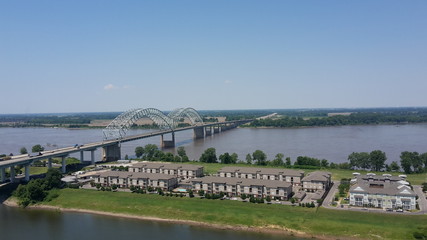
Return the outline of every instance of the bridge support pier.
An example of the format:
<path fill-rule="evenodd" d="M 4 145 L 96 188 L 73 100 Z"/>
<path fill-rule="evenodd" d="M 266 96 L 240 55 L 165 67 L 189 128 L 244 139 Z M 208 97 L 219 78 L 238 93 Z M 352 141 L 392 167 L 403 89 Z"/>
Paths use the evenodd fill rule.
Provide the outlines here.
<path fill-rule="evenodd" d="M 91 150 L 91 164 L 94 165 L 95 163 L 95 158 L 94 154 L 95 150 Z"/>
<path fill-rule="evenodd" d="M 15 166 L 11 166 L 10 169 L 10 182 L 13 183 L 15 182 Z"/>
<path fill-rule="evenodd" d="M 61 158 L 62 162 L 62 173 L 66 173 L 66 160 L 65 162 L 66 156 L 62 156 Z"/>
<path fill-rule="evenodd" d="M 162 133 L 161 138 L 161 147 L 164 148 L 170 148 L 175 147 L 175 135 L 173 131 L 172 133 L 172 140 L 164 140 L 164 136 Z"/>
<path fill-rule="evenodd" d="M 103 147 L 103 160 L 108 161 L 113 161 L 120 160 L 121 158 L 121 149 L 119 143 L 116 143 L 116 144 Z M 93 158 L 93 164 L 94 162 L 94 156 L 91 160 L 91 162 Z M 91 154 L 92 156 L 92 153 Z"/>
<path fill-rule="evenodd" d="M 28 164 L 29 165 L 25 165 L 25 181 L 27 181 L 27 183 L 30 179 L 30 165 Z"/>
<path fill-rule="evenodd" d="M 84 151 L 80 151 L 80 163 L 83 163 L 84 161 Z"/>
<path fill-rule="evenodd" d="M 205 130 L 205 134 L 206 136 L 210 136 L 213 135 L 212 127 L 208 126 L 210 127 L 206 127 Z"/>
<path fill-rule="evenodd" d="M 200 138 L 204 138 L 205 136 L 205 128 L 203 127 L 197 127 L 193 129 L 194 131 L 194 138 L 198 139 Z"/>
<path fill-rule="evenodd" d="M 0 171 L 0 182 L 5 182 L 6 180 L 6 175 L 5 168 L 1 168 Z"/>
<path fill-rule="evenodd" d="M 52 167 L 52 158 L 48 158 L 48 169 L 51 169 Z"/>
<path fill-rule="evenodd" d="M 215 126 L 213 128 L 214 133 L 220 133 L 221 131 L 221 129 L 219 125 Z"/>

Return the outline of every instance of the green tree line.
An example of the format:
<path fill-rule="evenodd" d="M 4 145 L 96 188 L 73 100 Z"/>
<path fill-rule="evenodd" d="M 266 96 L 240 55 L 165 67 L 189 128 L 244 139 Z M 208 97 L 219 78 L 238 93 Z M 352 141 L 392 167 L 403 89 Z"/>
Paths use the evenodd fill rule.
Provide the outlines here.
<path fill-rule="evenodd" d="M 341 115 L 326 117 L 303 118 L 301 117 L 290 117 L 286 116 L 281 118 L 275 119 L 268 118 L 255 120 L 248 125 L 254 127 L 298 127 L 321 126 L 330 126 L 353 125 L 387 124 L 414 123 L 418 123 L 427 122 L 427 113 L 419 114 L 404 114 L 370 113 L 354 113 L 347 116 Z"/>

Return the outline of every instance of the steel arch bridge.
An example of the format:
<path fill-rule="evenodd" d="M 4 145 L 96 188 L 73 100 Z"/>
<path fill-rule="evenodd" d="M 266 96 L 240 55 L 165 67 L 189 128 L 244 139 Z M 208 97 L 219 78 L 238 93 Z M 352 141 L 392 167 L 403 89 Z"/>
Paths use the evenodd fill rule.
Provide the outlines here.
<path fill-rule="evenodd" d="M 191 108 L 179 108 L 172 111 L 166 116 L 162 111 L 154 108 L 138 108 L 136 109 L 132 109 L 125 112 L 116 117 L 103 131 L 104 139 L 121 139 L 125 136 L 127 132 L 131 127 L 137 121 L 142 118 L 148 118 L 152 120 L 161 130 L 173 130 L 177 128 L 178 124 L 182 118 L 189 119 L 192 125 L 203 124 L 203 121 L 199 114 L 195 109 Z"/>

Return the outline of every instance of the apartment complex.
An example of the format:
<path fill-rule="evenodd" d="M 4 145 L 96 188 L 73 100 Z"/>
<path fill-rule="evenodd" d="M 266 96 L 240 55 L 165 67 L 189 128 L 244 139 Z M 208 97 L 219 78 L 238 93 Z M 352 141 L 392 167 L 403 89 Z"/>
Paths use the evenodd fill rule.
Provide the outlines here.
<path fill-rule="evenodd" d="M 140 162 L 142 163 L 137 163 L 129 167 L 129 172 L 155 173 L 165 174 L 175 176 L 181 179 L 185 179 L 190 178 L 199 177 L 203 176 L 203 167 L 195 165 L 187 164 L 180 164 L 152 162 Z"/>
<path fill-rule="evenodd" d="M 170 175 L 159 173 L 130 172 L 118 171 L 107 171 L 91 175 L 95 183 L 99 183 L 103 186 L 109 186 L 116 185 L 122 188 L 128 188 L 133 185 L 134 186 L 139 186 L 143 188 L 150 187 L 156 188 L 160 188 L 163 190 L 170 191 L 178 185 L 178 181 L 176 177 Z"/>
<path fill-rule="evenodd" d="M 316 171 L 309 174 L 302 179 L 302 187 L 304 191 L 308 192 L 325 191 L 329 189 L 331 185 L 331 173 L 329 172 L 320 171 Z"/>
<path fill-rule="evenodd" d="M 287 169 L 263 168 L 243 167 L 222 167 L 218 172 L 218 177 L 235 178 L 250 179 L 267 180 L 280 181 L 289 183 L 294 186 L 298 186 L 301 184 L 301 180 L 304 176 L 304 171 L 295 170 Z"/>
<path fill-rule="evenodd" d="M 406 176 L 402 175 L 400 177 L 392 176 L 388 174 L 383 174 L 381 177 L 371 173 L 366 175 L 360 175 L 356 174 L 355 178 L 351 182 L 352 185 L 350 189 L 350 205 L 358 206 L 396 209 L 399 208 L 407 210 L 411 210 L 416 209 L 416 195 L 409 184 L 405 179 Z"/>
<path fill-rule="evenodd" d="M 221 177 L 207 176 L 209 177 L 198 178 L 189 180 L 191 181 L 192 189 L 197 191 L 199 190 L 203 190 L 208 193 L 212 193 L 216 194 L 221 192 L 226 193 L 229 197 L 236 196 L 240 196 L 243 194 L 250 195 L 256 197 L 265 197 L 269 196 L 276 199 L 287 200 L 292 192 L 292 184 L 287 182 L 281 181 L 276 181 L 257 179 L 240 178 L 226 177 Z"/>

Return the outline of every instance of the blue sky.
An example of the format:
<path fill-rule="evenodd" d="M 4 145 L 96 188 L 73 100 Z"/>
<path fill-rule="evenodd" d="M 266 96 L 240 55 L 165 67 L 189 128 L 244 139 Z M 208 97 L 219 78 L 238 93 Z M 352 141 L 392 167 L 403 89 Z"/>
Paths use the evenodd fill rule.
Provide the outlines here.
<path fill-rule="evenodd" d="M 400 1 L 387 0 L 381 1 L 220 1 L 12 1 L 0 0 L 0 69 L 1 93 L 0 113 L 21 113 L 122 111 L 137 107 L 153 107 L 164 110 L 190 106 L 200 110 L 217 109 L 312 108 L 427 106 L 427 0 Z"/>

